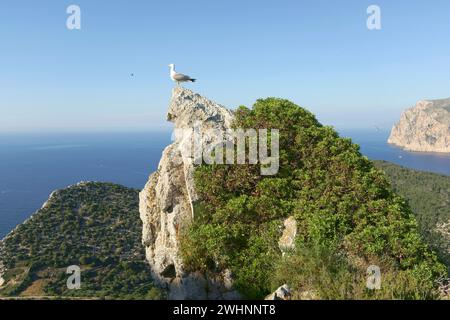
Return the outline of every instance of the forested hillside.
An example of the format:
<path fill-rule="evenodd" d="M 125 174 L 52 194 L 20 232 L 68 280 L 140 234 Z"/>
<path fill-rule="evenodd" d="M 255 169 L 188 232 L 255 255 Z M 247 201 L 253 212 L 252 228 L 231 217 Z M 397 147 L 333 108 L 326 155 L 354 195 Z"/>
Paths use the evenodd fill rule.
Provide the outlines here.
<path fill-rule="evenodd" d="M 46 205 L 3 240 L 1 246 L 1 259 L 8 270 L 3 277 L 6 282 L 0 289 L 0 295 L 15 296 L 87 297 L 120 299 L 149 298 L 160 298 L 160 292 L 153 287 L 149 266 L 145 260 L 141 239 L 142 227 L 138 210 L 138 191 L 109 183 L 83 183 L 53 193 Z M 67 266 L 76 265 L 81 266 L 81 290 L 68 290 L 66 283 L 69 276 L 66 272 Z"/>
<path fill-rule="evenodd" d="M 450 247 L 450 237 L 444 235 L 446 231 L 450 231 L 450 194 L 450 177 L 443 175 L 432 173 L 413 170 L 409 169 L 384 161 L 374 161 L 375 165 L 386 173 L 390 180 L 395 191 L 408 200 L 410 206 L 414 213 L 419 224 L 420 230 L 427 242 L 431 244 L 448 266 L 450 266 L 450 257 L 449 253 Z"/>

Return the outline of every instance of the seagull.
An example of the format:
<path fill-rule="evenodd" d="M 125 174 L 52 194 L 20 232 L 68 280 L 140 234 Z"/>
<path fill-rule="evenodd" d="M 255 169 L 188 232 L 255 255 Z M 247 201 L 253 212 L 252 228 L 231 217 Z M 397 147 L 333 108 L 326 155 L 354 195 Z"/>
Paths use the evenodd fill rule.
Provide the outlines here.
<path fill-rule="evenodd" d="M 175 70 L 175 65 L 173 64 L 169 64 L 170 70 L 170 75 L 171 79 L 177 83 L 178 86 L 180 82 L 194 82 L 197 80 L 195 79 L 194 79 L 189 76 L 179 73 L 178 74 Z"/>

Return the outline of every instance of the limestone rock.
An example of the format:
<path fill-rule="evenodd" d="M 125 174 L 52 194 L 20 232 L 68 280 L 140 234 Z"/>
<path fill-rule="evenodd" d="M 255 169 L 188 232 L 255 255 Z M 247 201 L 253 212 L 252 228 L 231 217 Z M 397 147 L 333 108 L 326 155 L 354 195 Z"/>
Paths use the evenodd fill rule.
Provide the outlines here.
<path fill-rule="evenodd" d="M 410 151 L 429 152 L 450 153 L 450 98 L 441 100 L 419 101 L 416 106 L 405 111 L 402 115 L 400 120 L 393 128 L 387 143 L 396 145 Z"/>
<path fill-rule="evenodd" d="M 297 232 L 297 223 L 295 219 L 295 217 L 291 216 L 284 221 L 284 226 L 285 228 L 279 240 L 278 244 L 281 251 L 284 252 L 291 250 L 295 248 L 295 239 Z"/>
<path fill-rule="evenodd" d="M 167 118 L 175 125 L 174 141 L 163 152 L 157 171 L 151 175 L 146 185 L 140 193 L 140 216 L 143 223 L 143 237 L 142 241 L 146 250 L 146 257 L 152 269 L 155 280 L 162 286 L 169 290 L 169 299 L 231 299 L 240 297 L 230 284 L 233 280 L 228 270 L 213 279 L 206 279 L 202 274 L 185 272 L 182 260 L 180 256 L 180 231 L 185 228 L 193 221 L 193 202 L 197 200 L 193 175 L 196 163 L 201 163 L 202 154 L 196 151 L 196 143 L 213 143 L 215 138 L 211 131 L 216 130 L 225 131 L 230 128 L 233 117 L 232 112 L 224 107 L 188 90 L 178 86 L 173 91 Z"/>
<path fill-rule="evenodd" d="M 284 284 L 286 285 L 281 286 L 275 291 L 266 297 L 265 300 L 291 300 L 291 291 L 288 285 Z"/>

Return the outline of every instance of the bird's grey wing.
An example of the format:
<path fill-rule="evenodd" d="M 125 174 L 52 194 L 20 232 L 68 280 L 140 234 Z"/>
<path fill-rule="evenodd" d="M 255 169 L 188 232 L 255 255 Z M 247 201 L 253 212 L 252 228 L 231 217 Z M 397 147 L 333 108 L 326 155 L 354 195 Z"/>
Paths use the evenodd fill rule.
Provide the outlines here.
<path fill-rule="evenodd" d="M 182 74 L 179 73 L 175 74 L 173 78 L 177 81 L 187 81 L 191 79 L 189 76 Z"/>

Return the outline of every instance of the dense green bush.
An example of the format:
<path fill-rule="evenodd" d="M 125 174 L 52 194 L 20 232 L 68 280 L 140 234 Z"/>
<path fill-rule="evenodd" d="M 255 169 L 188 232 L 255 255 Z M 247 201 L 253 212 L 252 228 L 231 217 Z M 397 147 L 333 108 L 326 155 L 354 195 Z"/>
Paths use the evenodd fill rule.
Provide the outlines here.
<path fill-rule="evenodd" d="M 293 288 L 313 290 L 317 298 L 432 298 L 436 296 L 434 280 L 447 271 L 423 242 L 413 215 L 405 200 L 394 193 L 384 174 L 359 152 L 359 147 L 347 139 L 340 138 L 332 128 L 321 125 L 311 113 L 286 100 L 270 98 L 256 101 L 252 109 L 241 107 L 237 109 L 234 128 L 280 129 L 280 170 L 276 176 L 260 176 L 260 165 L 202 165 L 196 171 L 195 178 L 200 200 L 195 206 L 195 221 L 184 234 L 182 250 L 187 268 L 214 273 L 227 268 L 231 269 L 236 279 L 236 287 L 248 298 L 262 298 L 277 286 L 283 284 L 283 266 L 289 266 L 292 276 L 289 283 Z M 283 257 L 278 246 L 283 220 L 294 215 L 298 225 L 297 248 L 308 248 L 307 253 L 299 249 Z M 366 268 L 372 264 L 378 264 L 382 269 L 384 289 L 375 294 L 364 289 Z"/>

